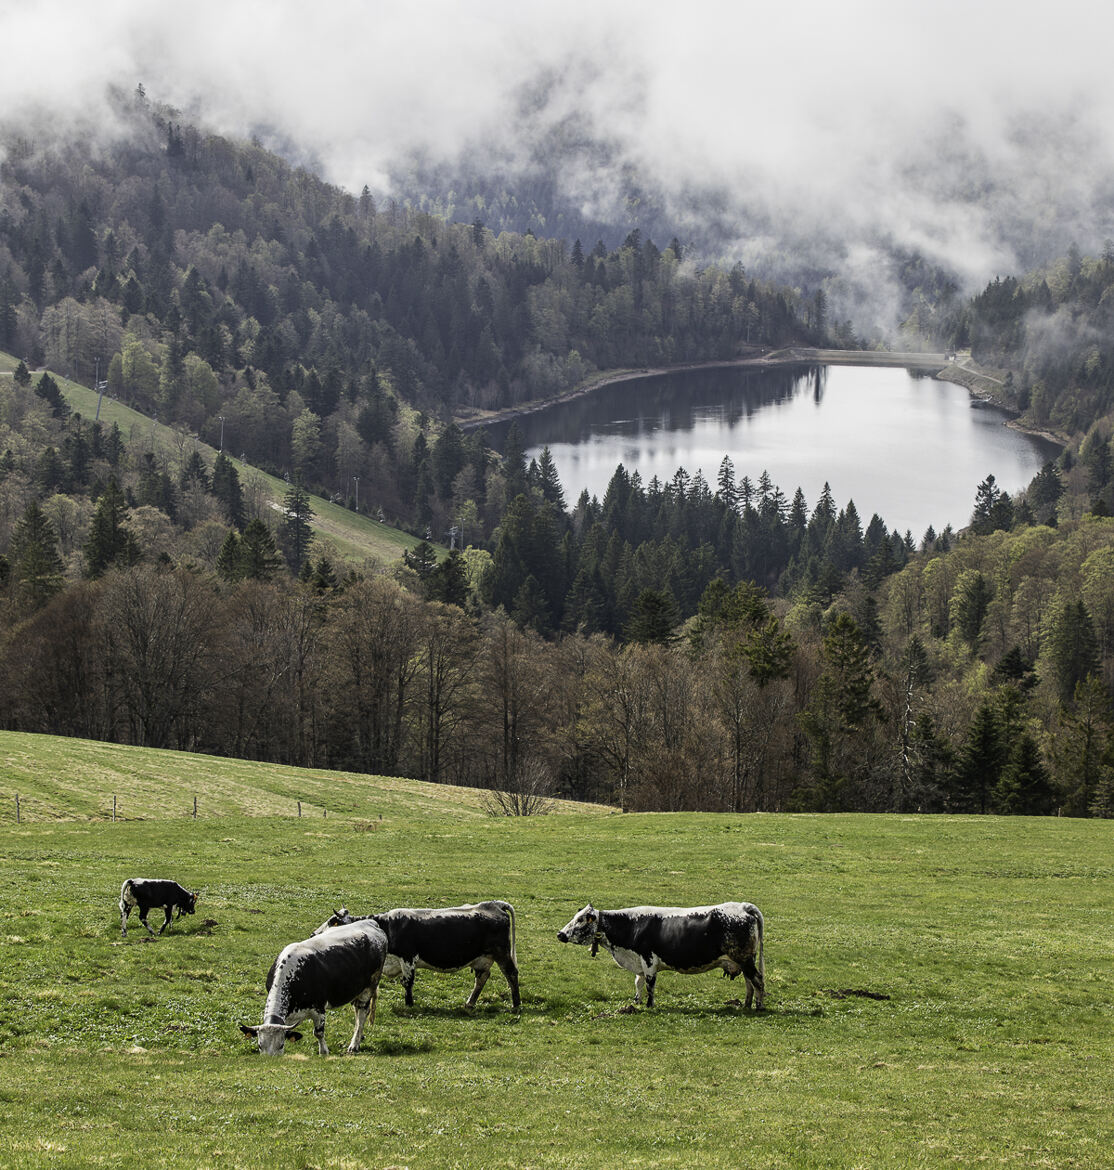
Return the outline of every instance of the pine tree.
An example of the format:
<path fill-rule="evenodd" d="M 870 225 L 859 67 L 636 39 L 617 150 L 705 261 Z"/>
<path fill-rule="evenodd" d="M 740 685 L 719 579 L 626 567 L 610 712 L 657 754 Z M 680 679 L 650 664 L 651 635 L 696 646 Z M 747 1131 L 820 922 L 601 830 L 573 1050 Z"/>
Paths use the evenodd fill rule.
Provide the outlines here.
<path fill-rule="evenodd" d="M 429 600 L 464 608 L 468 598 L 468 584 L 464 559 L 460 550 L 453 549 L 436 567 L 426 580 L 426 595 Z"/>
<path fill-rule="evenodd" d="M 245 574 L 244 569 L 244 551 L 241 546 L 241 541 L 237 534 L 235 529 L 230 529 L 218 555 L 216 563 L 216 571 L 223 580 L 230 583 L 242 579 Z"/>
<path fill-rule="evenodd" d="M 996 483 L 995 477 L 991 474 L 977 486 L 976 499 L 971 521 L 971 530 L 977 534 L 985 534 L 995 530 L 995 511 L 1001 492 Z"/>
<path fill-rule="evenodd" d="M 638 595 L 625 631 L 626 638 L 630 641 L 647 644 L 666 644 L 671 641 L 680 619 L 680 613 L 673 595 L 667 590 L 645 589 Z"/>
<path fill-rule="evenodd" d="M 404 563 L 415 571 L 420 581 L 424 584 L 432 575 L 437 567 L 437 555 L 435 549 L 428 541 L 422 540 L 411 550 L 404 550 L 403 555 Z"/>
<path fill-rule="evenodd" d="M 241 543 L 241 565 L 243 576 L 250 579 L 271 580 L 282 564 L 282 559 L 278 552 L 274 538 L 262 519 L 254 518 L 245 527 Z"/>
<path fill-rule="evenodd" d="M 71 408 L 64 398 L 57 383 L 50 374 L 43 372 L 35 386 L 35 393 L 49 403 L 54 417 L 64 421 L 71 414 Z"/>
<path fill-rule="evenodd" d="M 1049 773 L 1041 757 L 1040 750 L 1032 734 L 1026 729 L 1016 741 L 994 788 L 992 798 L 995 812 L 1011 815 L 1047 815 L 1055 810 L 1055 800 Z"/>
<path fill-rule="evenodd" d="M 954 776 L 954 786 L 951 796 L 951 811 L 985 813 L 989 811 L 991 794 L 998 782 L 1006 757 L 1006 750 L 997 714 L 991 701 L 986 699 L 977 710 L 968 729 Z"/>
<path fill-rule="evenodd" d="M 37 610 L 63 588 L 63 564 L 57 549 L 57 536 L 53 526 L 43 513 L 37 502 L 33 500 L 13 531 L 9 551 L 10 571 L 18 600 L 30 610 Z"/>
<path fill-rule="evenodd" d="M 117 565 L 125 566 L 137 563 L 141 555 L 133 535 L 125 526 L 128 505 L 115 479 L 111 478 L 101 496 L 95 510 L 89 535 L 84 548 L 87 575 L 93 578 L 100 577 L 110 566 Z"/>
<path fill-rule="evenodd" d="M 217 456 L 213 466 L 212 481 L 212 492 L 222 504 L 226 519 L 239 530 L 243 528 L 245 517 L 242 491 L 237 469 L 230 459 L 221 452 Z"/>
<path fill-rule="evenodd" d="M 1090 615 L 1082 599 L 1060 598 L 1049 619 L 1049 628 L 1042 647 L 1042 657 L 1049 661 L 1061 703 L 1067 705 L 1071 702 L 1077 686 L 1090 675 L 1097 673 L 1099 664 L 1098 641 Z"/>
<path fill-rule="evenodd" d="M 338 582 L 335 570 L 331 562 L 326 556 L 322 555 L 314 568 L 312 582 L 316 591 L 320 593 L 330 592 L 337 588 Z"/>
<path fill-rule="evenodd" d="M 311 523 L 314 514 L 310 506 L 309 495 L 299 483 L 292 483 L 286 493 L 283 506 L 284 516 L 281 533 L 283 551 L 292 570 L 297 574 L 306 560 L 313 538 Z"/>
<path fill-rule="evenodd" d="M 545 446 L 539 456 L 537 464 L 537 472 L 538 484 L 545 500 L 559 509 L 563 512 L 566 506 L 564 492 L 549 447 Z"/>
<path fill-rule="evenodd" d="M 526 471 L 525 448 L 520 429 L 516 422 L 512 421 L 509 427 L 504 441 L 503 460 L 503 470 L 507 485 L 506 492 L 508 502 L 526 491 Z"/>

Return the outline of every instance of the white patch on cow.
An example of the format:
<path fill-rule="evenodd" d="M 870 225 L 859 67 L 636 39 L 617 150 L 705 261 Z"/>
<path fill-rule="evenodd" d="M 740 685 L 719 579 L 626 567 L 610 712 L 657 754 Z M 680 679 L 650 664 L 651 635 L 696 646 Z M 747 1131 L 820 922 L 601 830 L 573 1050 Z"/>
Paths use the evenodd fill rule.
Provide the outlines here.
<path fill-rule="evenodd" d="M 624 969 L 638 976 L 642 975 L 646 969 L 642 959 L 636 952 L 620 947 L 615 947 L 605 943 L 609 952 L 617 964 Z"/>

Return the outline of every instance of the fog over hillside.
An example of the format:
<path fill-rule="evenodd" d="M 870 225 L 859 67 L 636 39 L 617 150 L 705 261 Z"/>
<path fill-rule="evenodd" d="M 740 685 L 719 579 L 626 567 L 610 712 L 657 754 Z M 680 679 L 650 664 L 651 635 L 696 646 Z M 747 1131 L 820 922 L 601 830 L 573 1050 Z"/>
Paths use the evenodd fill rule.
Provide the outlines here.
<path fill-rule="evenodd" d="M 555 198 L 591 223 L 637 224 L 628 198 L 635 189 L 675 233 L 775 278 L 841 273 L 831 292 L 864 326 L 883 324 L 894 297 L 888 256 L 911 250 L 946 268 L 965 290 L 1060 254 L 1071 240 L 1092 251 L 1114 232 L 1114 98 L 1106 60 L 1114 16 L 1090 2 L 899 5 L 876 0 L 774 7 L 736 0 L 699 0 L 682 7 L 609 0 L 545 5 L 497 0 L 480 5 L 341 2 L 310 7 L 292 0 L 199 0 L 176 6 L 10 0 L 0 5 L 0 39 L 7 47 L 0 76 L 0 106 L 9 118 L 36 118 L 38 129 L 81 122 L 105 129 L 104 90 L 144 84 L 150 96 L 229 134 L 253 134 L 350 189 L 405 196 L 404 176 L 544 175 Z"/>

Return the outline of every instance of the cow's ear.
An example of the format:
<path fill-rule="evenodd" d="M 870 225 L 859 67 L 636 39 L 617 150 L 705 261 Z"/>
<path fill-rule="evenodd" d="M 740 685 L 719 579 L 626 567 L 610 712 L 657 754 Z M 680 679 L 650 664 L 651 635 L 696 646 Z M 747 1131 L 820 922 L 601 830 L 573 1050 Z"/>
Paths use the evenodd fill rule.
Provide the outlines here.
<path fill-rule="evenodd" d="M 299 1031 L 288 1029 L 287 1032 L 287 1040 L 298 1041 L 302 1039 L 302 1033 Z"/>
<path fill-rule="evenodd" d="M 256 1038 L 258 1033 L 257 1027 L 240 1024 L 239 1027 L 243 1034 L 251 1038 Z"/>

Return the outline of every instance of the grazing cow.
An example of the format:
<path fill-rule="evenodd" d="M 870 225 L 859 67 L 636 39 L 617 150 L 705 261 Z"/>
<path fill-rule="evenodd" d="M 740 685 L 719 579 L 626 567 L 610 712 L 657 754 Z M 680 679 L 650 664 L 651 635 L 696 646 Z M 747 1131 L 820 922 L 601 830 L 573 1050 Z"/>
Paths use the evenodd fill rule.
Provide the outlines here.
<path fill-rule="evenodd" d="M 128 879 L 122 884 L 119 902 L 122 935 L 126 937 L 127 933 L 126 923 L 132 909 L 138 907 L 140 920 L 151 935 L 155 935 L 146 918 L 151 908 L 163 908 L 165 919 L 157 934 L 161 935 L 171 925 L 172 913 L 176 908 L 178 919 L 183 913 L 194 914 L 199 893 L 189 892 L 175 881 L 160 879 Z"/>
<path fill-rule="evenodd" d="M 506 901 L 494 900 L 481 903 L 441 909 L 393 909 L 371 917 L 384 929 L 388 940 L 388 957 L 384 972 L 385 977 L 400 980 L 404 986 L 406 1006 L 413 1007 L 413 985 L 417 968 L 448 972 L 470 967 L 475 972 L 475 985 L 464 1006 L 474 1009 L 494 963 L 499 965 L 511 990 L 513 1011 L 520 1011 L 520 997 L 515 945 L 515 914 L 513 906 Z M 315 934 L 327 931 L 339 924 L 365 920 L 351 916 L 344 906 L 316 929 Z"/>
<path fill-rule="evenodd" d="M 266 983 L 268 993 L 262 1026 L 240 1025 L 242 1033 L 256 1040 L 261 1053 L 281 1056 L 287 1039 L 301 1039 L 295 1025 L 311 1017 L 320 1055 L 328 1055 L 325 1033 L 325 1010 L 353 1002 L 357 1023 L 347 1050 L 350 1054 L 359 1051 L 365 1025 L 373 1025 L 378 988 L 387 952 L 386 935 L 374 920 L 365 919 L 285 947 L 271 967 Z"/>
<path fill-rule="evenodd" d="M 693 974 L 720 968 L 733 979 L 742 972 L 747 985 L 746 1008 L 750 1008 L 756 996 L 756 1009 L 762 1009 L 764 997 L 764 927 L 762 914 L 752 903 L 730 902 L 712 906 L 690 908 L 638 907 L 606 912 L 587 905 L 556 935 L 560 942 L 584 945 L 604 945 L 618 965 L 635 974 L 635 998 L 640 1004 L 644 985 L 647 992 L 647 1006 L 653 1007 L 656 976 L 661 969 Z"/>

